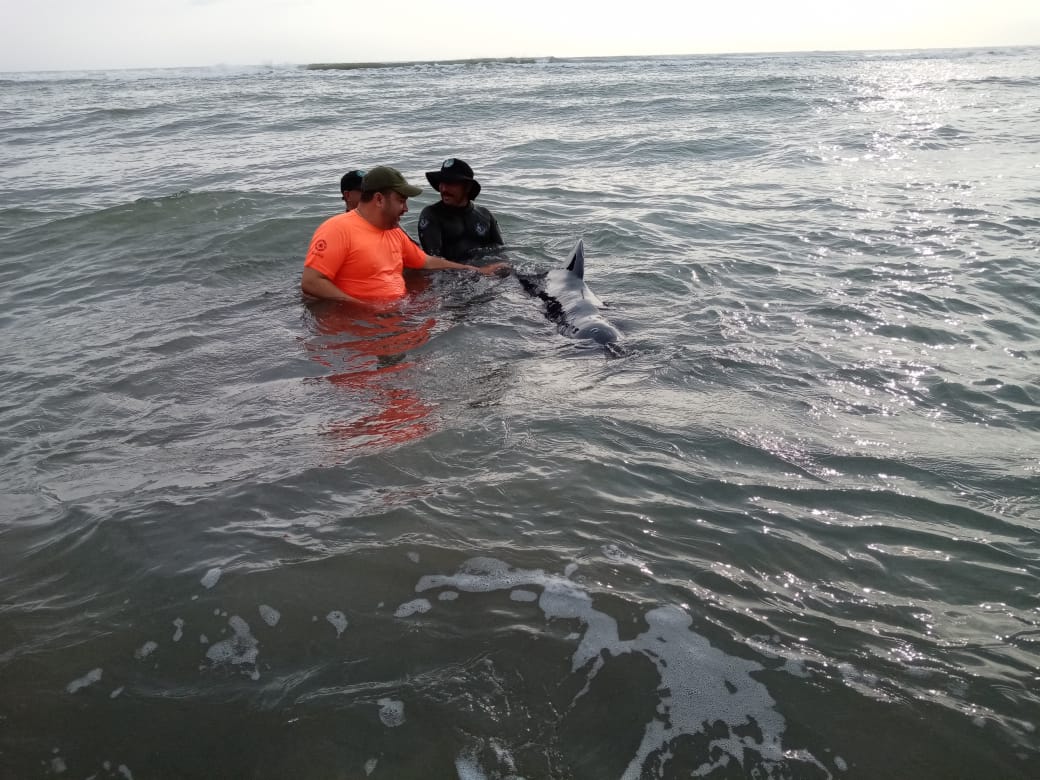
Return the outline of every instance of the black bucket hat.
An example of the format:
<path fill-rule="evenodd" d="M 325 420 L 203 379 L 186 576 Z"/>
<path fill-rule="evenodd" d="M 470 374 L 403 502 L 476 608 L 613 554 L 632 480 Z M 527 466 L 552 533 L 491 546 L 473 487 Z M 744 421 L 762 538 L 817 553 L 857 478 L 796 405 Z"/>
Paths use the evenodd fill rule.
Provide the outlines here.
<path fill-rule="evenodd" d="M 481 191 L 481 184 L 474 179 L 472 168 L 463 160 L 455 158 L 447 158 L 442 164 L 439 170 L 426 172 L 426 178 L 434 188 L 438 190 L 441 182 L 469 182 L 469 200 L 475 199 Z"/>

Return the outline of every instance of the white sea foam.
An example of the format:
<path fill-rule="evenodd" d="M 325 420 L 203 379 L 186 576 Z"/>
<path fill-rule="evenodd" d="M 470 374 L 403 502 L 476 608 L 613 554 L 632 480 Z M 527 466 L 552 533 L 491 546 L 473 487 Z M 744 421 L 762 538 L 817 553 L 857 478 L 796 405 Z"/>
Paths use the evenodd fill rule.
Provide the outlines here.
<path fill-rule="evenodd" d="M 347 627 L 348 625 L 348 621 L 345 615 L 342 611 L 335 610 L 329 612 L 326 616 L 326 620 L 335 627 L 337 639 L 339 638 Z"/>
<path fill-rule="evenodd" d="M 472 744 L 463 749 L 455 760 L 456 774 L 460 780 L 488 780 L 488 778 L 506 778 L 510 780 L 523 780 L 517 776 L 516 762 L 508 749 L 492 737 L 486 741 Z M 482 758 L 492 764 L 489 766 L 482 765 Z"/>
<path fill-rule="evenodd" d="M 400 618 L 409 617 L 415 614 L 425 613 L 429 611 L 432 607 L 431 603 L 426 599 L 418 599 L 401 604 L 394 613 L 395 617 Z"/>
<path fill-rule="evenodd" d="M 134 657 L 140 660 L 145 658 L 152 654 L 158 647 L 158 643 L 154 641 L 148 640 L 139 648 L 134 653 Z"/>
<path fill-rule="evenodd" d="M 616 619 L 594 607 L 591 595 L 565 576 L 530 570 L 512 569 L 501 560 L 477 557 L 466 562 L 455 575 L 426 575 L 416 584 L 416 592 L 449 587 L 472 594 L 527 586 L 541 588 L 538 604 L 546 618 L 578 620 L 584 627 L 572 659 L 572 671 L 585 673 L 585 684 L 574 699 L 584 696 L 608 659 L 638 653 L 651 661 L 659 674 L 657 715 L 646 725 L 640 744 L 622 776 L 626 780 L 638 779 L 651 757 L 666 763 L 671 742 L 681 735 L 704 734 L 704 724 L 715 724 L 708 738 L 706 763 L 693 772 L 703 776 L 733 763 L 744 766 L 746 754 L 757 755 L 766 772 L 785 763 L 782 737 L 786 725 L 766 687 L 750 675 L 763 669 L 757 662 L 731 656 L 712 646 L 707 639 L 691 630 L 692 618 L 680 607 L 669 605 L 649 610 L 644 616 L 649 629 L 632 639 L 620 640 Z M 455 763 L 460 777 L 479 777 L 480 768 L 469 756 L 461 756 Z M 827 774 L 826 769 L 813 757 L 800 752 L 798 759 L 812 764 Z"/>
<path fill-rule="evenodd" d="M 395 700 L 388 698 L 382 698 L 377 701 L 380 706 L 379 715 L 380 721 L 386 726 L 391 728 L 400 726 L 405 722 L 404 709 L 404 703 L 399 700 Z"/>
<path fill-rule="evenodd" d="M 261 604 L 258 609 L 261 617 L 268 626 L 275 627 L 279 622 L 281 615 L 278 610 L 265 604 Z"/>
<path fill-rule="evenodd" d="M 529 584 L 532 576 L 545 576 L 541 569 L 530 572 L 515 572 L 505 563 L 497 559 L 482 557 L 476 557 L 465 562 L 458 573 L 454 575 L 428 575 L 421 577 L 415 589 L 418 593 L 433 588 L 449 586 L 468 592 L 488 592 L 521 585 Z"/>
<path fill-rule="evenodd" d="M 171 640 L 178 643 L 183 637 L 183 628 L 186 622 L 181 618 L 177 618 L 172 621 L 175 628 L 174 633 Z"/>
<path fill-rule="evenodd" d="M 458 780 L 487 780 L 487 776 L 481 768 L 475 756 L 469 753 L 465 753 L 456 758 L 455 765 Z"/>
<path fill-rule="evenodd" d="M 80 690 L 93 684 L 99 682 L 102 678 L 103 670 L 100 668 L 95 668 L 86 673 L 85 675 L 69 683 L 66 687 L 67 693 L 75 693 Z"/>
<path fill-rule="evenodd" d="M 458 592 L 455 591 L 445 590 L 438 595 L 438 599 L 442 601 L 452 601 L 456 600 L 459 596 Z"/>
<path fill-rule="evenodd" d="M 532 591 L 523 589 L 515 589 L 510 592 L 510 599 L 519 602 L 532 602 L 537 601 L 539 597 L 538 594 Z"/>
<path fill-rule="evenodd" d="M 205 588 L 210 589 L 214 587 L 221 577 L 222 571 L 219 567 L 215 567 L 208 570 L 201 579 L 200 582 Z"/>
<path fill-rule="evenodd" d="M 253 666 L 250 676 L 254 679 L 259 679 L 259 672 L 256 666 L 259 643 L 252 635 L 249 626 L 245 620 L 236 615 L 229 618 L 229 625 L 233 632 L 233 636 L 227 639 L 216 642 L 207 649 L 206 656 L 216 664 L 229 663 L 233 665 Z"/>
<path fill-rule="evenodd" d="M 378 764 L 378 759 L 372 758 L 365 762 L 364 769 L 366 775 L 371 775 L 374 770 Z"/>

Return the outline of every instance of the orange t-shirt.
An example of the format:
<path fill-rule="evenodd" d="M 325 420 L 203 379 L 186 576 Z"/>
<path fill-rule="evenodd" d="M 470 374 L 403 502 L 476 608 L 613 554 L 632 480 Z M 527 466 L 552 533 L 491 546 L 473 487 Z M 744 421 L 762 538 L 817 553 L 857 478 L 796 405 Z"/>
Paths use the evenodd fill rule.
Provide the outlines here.
<path fill-rule="evenodd" d="M 355 210 L 333 216 L 321 224 L 313 235 L 305 262 L 305 267 L 310 267 L 327 277 L 342 291 L 352 297 L 364 300 L 394 299 L 404 296 L 405 284 L 402 275 L 403 266 L 418 268 L 424 267 L 427 255 L 399 228 L 385 230 L 373 226 Z"/>

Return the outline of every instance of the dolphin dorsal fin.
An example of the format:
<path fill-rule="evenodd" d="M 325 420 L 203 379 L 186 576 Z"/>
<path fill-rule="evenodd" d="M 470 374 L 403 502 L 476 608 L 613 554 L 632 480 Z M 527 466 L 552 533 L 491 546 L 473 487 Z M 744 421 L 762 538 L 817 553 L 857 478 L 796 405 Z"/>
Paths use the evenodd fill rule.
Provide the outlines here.
<path fill-rule="evenodd" d="M 579 239 L 573 251 L 572 251 L 570 260 L 567 266 L 567 270 L 573 273 L 583 280 L 584 272 L 584 253 L 583 240 Z"/>

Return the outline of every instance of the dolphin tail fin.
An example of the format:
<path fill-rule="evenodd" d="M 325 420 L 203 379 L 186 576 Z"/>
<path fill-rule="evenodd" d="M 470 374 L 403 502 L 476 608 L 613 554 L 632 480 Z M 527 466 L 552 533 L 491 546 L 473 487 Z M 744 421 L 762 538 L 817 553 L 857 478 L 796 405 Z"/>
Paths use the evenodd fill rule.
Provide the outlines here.
<path fill-rule="evenodd" d="M 579 239 L 571 255 L 567 270 L 573 273 L 583 280 L 584 272 L 584 251 L 583 240 Z"/>

